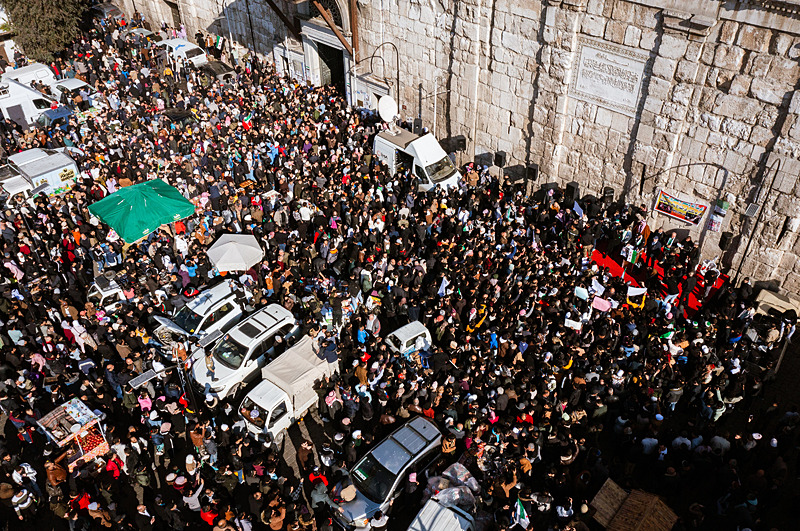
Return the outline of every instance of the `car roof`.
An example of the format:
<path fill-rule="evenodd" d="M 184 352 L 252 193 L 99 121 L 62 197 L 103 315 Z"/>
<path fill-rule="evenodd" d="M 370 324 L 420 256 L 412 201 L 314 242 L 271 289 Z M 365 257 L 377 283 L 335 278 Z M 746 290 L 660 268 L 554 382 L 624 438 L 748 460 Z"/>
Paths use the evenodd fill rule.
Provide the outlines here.
<path fill-rule="evenodd" d="M 393 474 L 399 474 L 404 467 L 432 443 L 441 437 L 441 433 L 433 423 L 424 417 L 416 417 L 396 430 L 388 437 L 372 450 L 371 454 L 375 460 Z"/>
<path fill-rule="evenodd" d="M 407 531 L 462 531 L 470 528 L 473 521 L 472 517 L 459 509 L 455 507 L 446 507 L 442 505 L 435 498 L 431 498 L 422 508 L 410 525 Z"/>
<path fill-rule="evenodd" d="M 190 49 L 197 48 L 200 47 L 184 39 L 176 38 L 171 39 L 166 39 L 158 43 L 161 45 L 168 44 L 174 47 L 180 45 L 185 46 Z"/>
<path fill-rule="evenodd" d="M 427 328 L 419 321 L 414 321 L 396 330 L 390 334 L 396 337 L 402 342 L 404 342 L 408 339 L 423 333 L 427 332 Z"/>
<path fill-rule="evenodd" d="M 392 130 L 381 131 L 377 136 L 395 145 L 402 147 L 403 149 L 407 148 L 410 143 L 420 138 L 420 136 L 405 129 L 399 128 Z"/>
<path fill-rule="evenodd" d="M 161 114 L 171 119 L 176 120 L 183 119 L 192 116 L 192 112 L 187 109 L 183 109 L 175 107 L 171 107 L 173 108 L 168 108 L 161 111 Z"/>
<path fill-rule="evenodd" d="M 271 332 L 277 327 L 284 325 L 288 322 L 294 323 L 294 317 L 292 313 L 281 306 L 277 304 L 271 304 L 257 312 L 238 324 L 229 331 L 229 336 L 234 340 L 242 345 L 247 346 Z"/>
<path fill-rule="evenodd" d="M 73 90 L 71 89 L 80 88 L 86 86 L 90 86 L 85 82 L 79 79 L 75 78 L 65 78 L 57 81 L 57 85 L 61 85 L 68 89 Z"/>
<path fill-rule="evenodd" d="M 33 72 L 37 72 L 43 70 L 47 70 L 51 74 L 53 73 L 51 69 L 45 64 L 36 62 L 25 66 L 13 69 L 4 73 L 13 79 L 18 76 L 28 73 Z"/>
<path fill-rule="evenodd" d="M 216 75 L 222 74 L 235 71 L 230 66 L 222 62 L 218 61 L 211 61 L 200 66 L 203 69 L 209 70 Z"/>
<path fill-rule="evenodd" d="M 247 394 L 243 400 L 250 398 L 253 402 L 261 407 L 268 407 L 268 405 L 276 403 L 287 394 L 281 389 L 268 380 L 265 380 L 261 382 Z"/>
<path fill-rule="evenodd" d="M 73 111 L 67 107 L 63 105 L 59 105 L 56 109 L 50 109 L 46 110 L 43 114 L 47 115 L 51 120 L 55 120 L 60 118 L 67 117 L 73 114 Z"/>
<path fill-rule="evenodd" d="M 189 309 L 200 315 L 205 315 L 214 306 L 221 301 L 230 298 L 234 293 L 227 282 L 222 282 L 214 286 L 205 290 L 186 303 Z"/>

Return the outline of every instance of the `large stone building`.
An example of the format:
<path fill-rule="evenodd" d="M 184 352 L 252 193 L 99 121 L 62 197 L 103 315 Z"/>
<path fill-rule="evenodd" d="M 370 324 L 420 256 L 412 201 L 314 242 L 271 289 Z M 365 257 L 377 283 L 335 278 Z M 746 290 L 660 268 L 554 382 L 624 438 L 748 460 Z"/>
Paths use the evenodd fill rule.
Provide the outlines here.
<path fill-rule="evenodd" d="M 581 194 L 601 195 L 608 186 L 619 197 L 653 206 L 661 190 L 682 201 L 700 205 L 702 217 L 696 225 L 654 212 L 649 225 L 677 229 L 700 240 L 705 256 L 719 255 L 732 272 L 774 282 L 790 291 L 800 291 L 800 218 L 798 176 L 800 169 L 800 0 L 116 0 L 128 14 L 136 8 L 154 24 L 185 24 L 190 36 L 198 30 L 220 34 L 274 61 L 279 69 L 313 84 L 336 83 L 354 105 L 373 106 L 382 94 L 398 95 L 402 118 L 418 119 L 440 138 L 467 137 L 466 150 L 458 153 L 459 160 L 488 159 L 499 150 L 509 154 L 505 175 L 532 175 L 528 168 L 539 168 L 538 182 L 579 183 Z"/>

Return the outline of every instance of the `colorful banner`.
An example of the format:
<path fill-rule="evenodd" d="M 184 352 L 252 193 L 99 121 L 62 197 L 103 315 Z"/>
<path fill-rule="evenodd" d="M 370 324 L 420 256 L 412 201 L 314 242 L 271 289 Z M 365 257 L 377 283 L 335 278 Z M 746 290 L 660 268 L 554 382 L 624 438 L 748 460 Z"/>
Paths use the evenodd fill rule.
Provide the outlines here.
<path fill-rule="evenodd" d="M 706 205 L 696 203 L 692 203 L 680 200 L 660 190 L 657 200 L 655 204 L 654 210 L 680 220 L 696 225 L 700 222 L 707 209 Z"/>

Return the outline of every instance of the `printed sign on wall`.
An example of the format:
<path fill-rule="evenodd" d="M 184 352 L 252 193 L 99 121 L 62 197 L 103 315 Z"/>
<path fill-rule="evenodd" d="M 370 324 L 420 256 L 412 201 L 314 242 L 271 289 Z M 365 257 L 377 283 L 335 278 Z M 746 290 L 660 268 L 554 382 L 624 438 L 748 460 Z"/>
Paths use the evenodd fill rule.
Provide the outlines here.
<path fill-rule="evenodd" d="M 706 205 L 679 200 L 675 197 L 660 190 L 655 205 L 654 210 L 661 213 L 680 220 L 696 225 L 700 222 L 707 209 Z"/>

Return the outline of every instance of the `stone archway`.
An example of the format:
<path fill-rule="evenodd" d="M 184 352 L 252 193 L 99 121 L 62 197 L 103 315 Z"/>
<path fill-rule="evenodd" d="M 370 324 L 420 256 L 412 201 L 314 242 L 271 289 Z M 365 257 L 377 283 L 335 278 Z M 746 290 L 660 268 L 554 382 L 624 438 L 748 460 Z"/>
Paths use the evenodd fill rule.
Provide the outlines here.
<path fill-rule="evenodd" d="M 330 12 L 335 24 L 346 33 L 351 32 L 350 24 L 349 9 L 345 0 L 317 0 L 321 6 Z M 322 18 L 321 15 L 313 1 L 309 1 L 308 5 L 311 18 L 318 17 Z"/>

